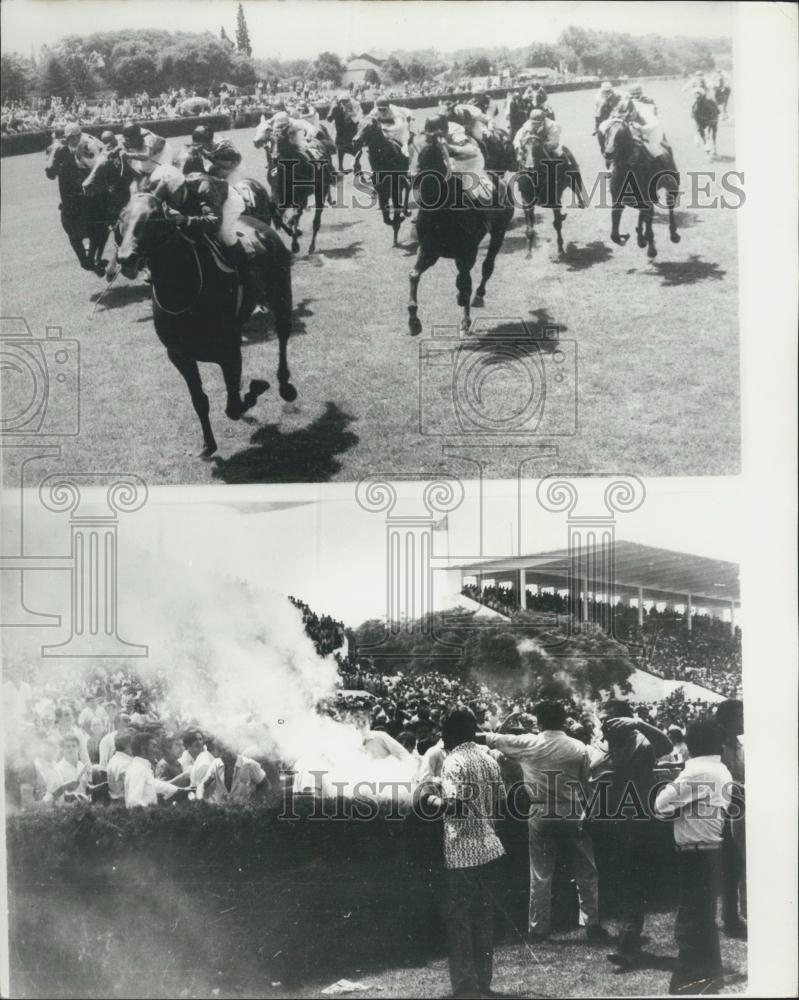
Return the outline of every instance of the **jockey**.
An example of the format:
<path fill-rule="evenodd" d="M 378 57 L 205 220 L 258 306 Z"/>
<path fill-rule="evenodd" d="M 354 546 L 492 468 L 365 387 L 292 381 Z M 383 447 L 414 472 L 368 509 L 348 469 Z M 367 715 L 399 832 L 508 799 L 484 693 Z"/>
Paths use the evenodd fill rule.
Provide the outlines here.
<path fill-rule="evenodd" d="M 412 113 L 409 109 L 391 104 L 385 96 L 377 99 L 374 108 L 369 112 L 368 117 L 379 122 L 383 132 L 387 137 L 398 144 L 406 156 L 410 156 L 409 147 L 412 136 L 411 127 Z"/>
<path fill-rule="evenodd" d="M 533 103 L 533 107 L 540 109 L 544 112 L 547 117 L 553 120 L 555 119 L 555 115 L 554 111 L 548 103 L 548 94 L 542 85 L 535 92 Z"/>
<path fill-rule="evenodd" d="M 242 159 L 241 155 L 232 142 L 228 138 L 215 139 L 213 128 L 207 125 L 199 125 L 192 131 L 192 143 L 185 146 L 176 159 L 175 164 L 185 174 L 200 172 L 224 179 L 228 179 L 232 173 L 241 163 Z"/>
<path fill-rule="evenodd" d="M 483 206 L 492 207 L 494 203 L 494 188 L 490 178 L 486 172 L 483 154 L 479 145 L 478 136 L 482 136 L 482 131 L 484 116 L 471 106 L 460 106 L 464 111 L 464 124 L 449 120 L 443 114 L 427 119 L 425 126 L 425 134 L 429 139 L 441 140 L 448 155 L 449 164 L 453 174 L 469 175 L 472 182 L 468 187 L 464 185 L 464 192 L 477 207 Z"/>
<path fill-rule="evenodd" d="M 602 82 L 596 99 L 594 111 L 594 132 L 598 136 L 600 147 L 604 149 L 604 132 L 600 127 L 611 115 L 621 99 L 608 80 Z"/>
<path fill-rule="evenodd" d="M 121 138 L 121 153 L 124 159 L 128 161 L 133 171 L 141 175 L 149 175 L 160 165 L 169 164 L 172 160 L 171 149 L 164 138 L 158 136 L 135 123 L 127 122 L 123 127 Z"/>
<path fill-rule="evenodd" d="M 253 290 L 248 258 L 236 231 L 236 222 L 246 206 L 240 194 L 224 180 L 202 173 L 185 174 L 174 166 L 164 165 L 157 168 L 150 177 L 150 193 L 164 204 L 166 217 L 173 220 L 177 229 L 194 241 L 206 238 L 223 244 L 247 291 Z"/>
<path fill-rule="evenodd" d="M 513 140 L 513 144 L 520 163 L 529 162 L 526 156 L 527 150 L 533 137 L 539 137 L 543 142 L 547 153 L 555 157 L 561 157 L 563 153 L 561 142 L 561 126 L 553 120 L 548 118 L 544 110 L 540 108 L 532 108 L 528 120 L 518 131 Z"/>
<path fill-rule="evenodd" d="M 118 148 L 118 141 L 116 135 L 110 130 L 106 130 L 102 132 L 100 139 L 106 151 L 111 152 Z"/>
<path fill-rule="evenodd" d="M 72 153 L 78 166 L 88 172 L 94 167 L 96 156 L 103 148 L 102 143 L 93 136 L 83 132 L 78 122 L 71 122 L 65 125 L 63 142 Z"/>
<path fill-rule="evenodd" d="M 653 105 L 642 102 L 638 102 L 629 97 L 622 97 L 612 114 L 600 127 L 603 134 L 614 119 L 622 119 L 628 124 L 635 140 L 642 145 L 652 157 L 657 157 L 667 152 L 668 148 L 664 143 L 664 135 Z"/>
<path fill-rule="evenodd" d="M 629 97 L 633 99 L 636 102 L 651 105 L 654 116 L 658 116 L 657 107 L 654 100 L 644 94 L 641 84 L 634 84 L 629 89 Z"/>

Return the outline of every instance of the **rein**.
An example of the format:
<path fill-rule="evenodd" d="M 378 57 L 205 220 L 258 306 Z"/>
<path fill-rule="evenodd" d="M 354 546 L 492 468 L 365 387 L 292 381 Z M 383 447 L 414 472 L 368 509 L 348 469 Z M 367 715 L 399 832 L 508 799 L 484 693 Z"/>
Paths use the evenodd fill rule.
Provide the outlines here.
<path fill-rule="evenodd" d="M 189 305 L 182 309 L 176 310 L 171 310 L 165 307 L 159 300 L 157 294 L 155 279 L 153 279 L 152 293 L 154 302 L 161 311 L 171 316 L 179 316 L 184 315 L 193 309 L 202 295 L 204 287 L 204 279 L 201 265 L 194 242 L 182 233 L 177 234 L 190 246 L 199 278 L 199 288 L 196 297 Z M 168 241 L 158 249 L 163 249 L 168 245 Z M 152 261 L 152 253 L 150 256 Z"/>

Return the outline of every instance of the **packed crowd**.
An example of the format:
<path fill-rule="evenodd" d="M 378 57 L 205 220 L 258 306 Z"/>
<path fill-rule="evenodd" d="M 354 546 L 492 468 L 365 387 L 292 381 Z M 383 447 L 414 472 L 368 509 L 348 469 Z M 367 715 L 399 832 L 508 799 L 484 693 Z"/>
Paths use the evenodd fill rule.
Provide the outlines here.
<path fill-rule="evenodd" d="M 252 747 L 227 747 L 196 727 L 196 721 L 167 707 L 166 685 L 150 678 L 145 685 L 137 675 L 121 670 L 85 676 L 64 671 L 44 683 L 20 672 L 3 680 L 5 718 L 19 723 L 7 753 L 8 800 L 21 808 L 89 801 L 140 805 L 189 796 L 217 801 L 279 792 L 280 770 L 286 762 L 262 759 Z M 296 597 L 288 598 L 301 613 L 305 630 L 320 656 L 335 656 L 343 693 L 361 699 L 371 732 L 384 733 L 403 746 L 418 764 L 437 742 L 447 713 L 454 703 L 470 709 L 482 730 L 498 730 L 511 725 L 520 732 L 537 733 L 535 705 L 529 693 L 500 691 L 485 683 L 439 672 L 385 674 L 349 644 L 343 622 L 325 614 L 318 614 Z M 676 749 L 668 756 L 671 762 L 682 760 L 681 744 L 686 725 L 708 714 L 707 702 L 676 699 L 632 705 L 640 718 L 671 733 Z M 595 704 L 573 699 L 563 700 L 565 732 L 587 746 L 599 747 L 602 735 Z M 342 703 L 324 707 L 334 716 L 342 715 Z"/>
<path fill-rule="evenodd" d="M 644 648 L 646 659 L 644 669 L 662 678 L 699 684 L 729 698 L 740 698 L 742 681 L 741 632 L 737 626 L 731 635 L 729 623 L 706 614 L 692 614 L 692 629 L 690 633 L 686 629 L 684 616 L 666 607 L 659 609 L 656 604 L 643 608 L 644 626 L 638 627 L 638 609 L 618 602 L 613 608 L 606 602 L 588 600 L 588 621 L 610 622 L 612 612 L 615 633 L 625 642 Z M 466 585 L 461 593 L 502 614 L 509 615 L 518 613 L 519 608 L 515 593 L 511 588 L 491 586 L 481 589 L 474 585 Z M 558 615 L 570 615 L 569 598 L 558 593 L 535 592 L 527 590 L 527 610 Z M 579 621 L 585 609 L 579 600 L 571 611 Z"/>

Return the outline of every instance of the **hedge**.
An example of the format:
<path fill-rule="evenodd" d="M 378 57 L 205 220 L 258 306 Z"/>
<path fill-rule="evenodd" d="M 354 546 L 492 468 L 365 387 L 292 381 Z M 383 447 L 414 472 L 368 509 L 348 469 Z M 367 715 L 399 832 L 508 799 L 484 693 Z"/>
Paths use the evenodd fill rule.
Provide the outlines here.
<path fill-rule="evenodd" d="M 88 807 L 11 816 L 7 828 L 12 989 L 15 996 L 174 996 L 183 989 L 207 991 L 209 983 L 225 981 L 225 988 L 262 992 L 269 982 L 326 984 L 341 976 L 427 959 L 441 952 L 445 938 L 440 923 L 441 832 L 439 825 L 382 809 L 371 821 L 318 819 L 308 801 L 295 800 L 296 819 L 282 818 L 278 805 L 230 808 L 192 802 L 131 811 L 116 807 Z M 526 927 L 527 839 L 525 822 L 505 820 L 498 825 L 508 853 L 501 865 L 502 914 L 497 921 L 500 939 Z M 669 826 L 654 823 L 651 881 L 659 906 L 670 903 Z M 574 889 L 562 872 L 556 882 L 554 914 L 561 926 L 577 923 Z M 344 804 L 327 803 L 328 814 Z"/>
<path fill-rule="evenodd" d="M 208 124 L 216 131 L 255 127 L 266 108 L 232 115 L 217 114 L 194 117 L 180 117 L 140 122 L 141 126 L 152 130 L 164 138 L 186 135 L 200 124 Z M 51 131 L 27 132 L 0 137 L 0 157 L 45 151 L 50 141 Z M 396 102 L 413 110 L 452 100 L 463 101 L 473 96 L 462 92 L 435 95 L 423 95 L 405 98 L 395 98 Z M 546 89 L 550 93 L 596 89 L 597 83 L 593 81 L 547 84 Z M 118 132 L 122 129 L 122 121 L 85 126 L 85 132 L 99 137 L 102 132 L 108 129 Z M 509 88 L 497 88 L 485 92 L 493 99 L 504 98 L 509 92 Z M 328 103 L 315 105 L 321 117 L 325 119 L 331 107 Z M 366 114 L 374 107 L 374 101 L 361 102 L 363 110 Z M 647 78 L 651 80 L 666 80 L 676 78 L 672 76 Z M 523 87 L 511 88 L 520 91 L 526 89 L 527 83 Z"/>

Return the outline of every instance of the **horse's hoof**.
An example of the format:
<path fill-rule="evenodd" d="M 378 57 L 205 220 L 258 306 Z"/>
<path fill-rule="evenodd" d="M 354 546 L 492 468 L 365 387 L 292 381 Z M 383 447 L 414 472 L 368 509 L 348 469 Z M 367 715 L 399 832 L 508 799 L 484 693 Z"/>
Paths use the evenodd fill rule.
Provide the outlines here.
<path fill-rule="evenodd" d="M 532 258 L 532 251 L 528 250 L 525 255 L 525 260 L 531 260 Z"/>
<path fill-rule="evenodd" d="M 409 330 L 412 335 L 416 336 L 422 333 L 422 324 L 417 316 L 409 316 Z"/>
<path fill-rule="evenodd" d="M 245 409 L 241 406 L 237 406 L 236 408 L 226 407 L 225 414 L 230 420 L 234 421 L 238 421 L 241 417 Z"/>
<path fill-rule="evenodd" d="M 484 296 L 475 293 L 471 303 L 472 307 L 484 307 Z"/>
<path fill-rule="evenodd" d="M 671 242 L 676 244 L 681 242 L 681 238 L 680 234 L 675 232 L 670 235 Z"/>
<path fill-rule="evenodd" d="M 647 250 L 647 255 L 650 260 L 654 259 L 657 255 L 657 251 L 654 247 L 650 246 Z"/>
<path fill-rule="evenodd" d="M 207 459 L 211 457 L 217 452 L 218 448 L 216 440 L 206 443 L 202 450 L 196 456 L 203 459 Z"/>
<path fill-rule="evenodd" d="M 296 254 L 299 253 L 300 248 L 299 243 L 295 242 L 293 242 L 291 246 L 291 250 L 292 254 Z"/>
<path fill-rule="evenodd" d="M 287 382 L 280 385 L 279 390 L 280 397 L 285 401 L 290 403 L 296 400 L 298 394 L 296 388 L 290 383 Z"/>
<path fill-rule="evenodd" d="M 622 246 L 626 245 L 629 238 L 629 234 L 620 234 L 617 236 L 611 235 L 611 240 L 618 245 Z"/>
<path fill-rule="evenodd" d="M 637 243 L 638 247 L 644 249 L 647 245 L 647 241 L 645 237 L 639 236 L 637 238 Z"/>
<path fill-rule="evenodd" d="M 462 334 L 468 334 L 470 330 L 471 326 L 471 321 L 465 318 L 461 320 L 459 328 Z"/>
<path fill-rule="evenodd" d="M 270 386 L 268 381 L 260 379 L 254 379 L 250 381 L 248 396 L 253 396 L 256 398 L 268 390 Z"/>

